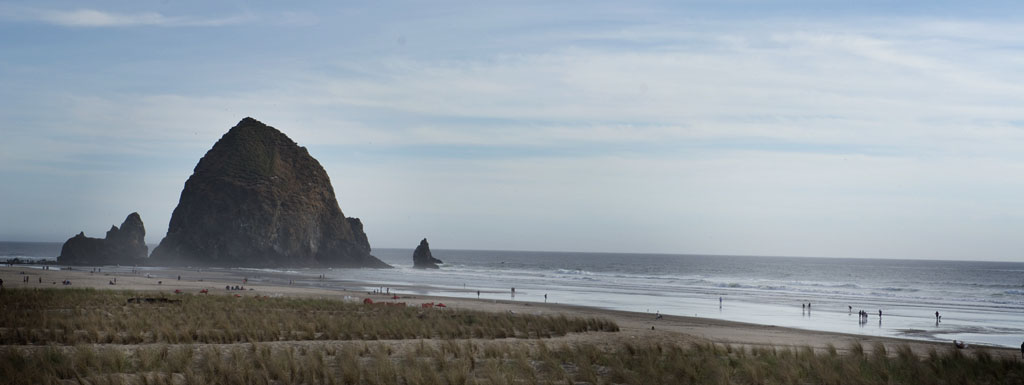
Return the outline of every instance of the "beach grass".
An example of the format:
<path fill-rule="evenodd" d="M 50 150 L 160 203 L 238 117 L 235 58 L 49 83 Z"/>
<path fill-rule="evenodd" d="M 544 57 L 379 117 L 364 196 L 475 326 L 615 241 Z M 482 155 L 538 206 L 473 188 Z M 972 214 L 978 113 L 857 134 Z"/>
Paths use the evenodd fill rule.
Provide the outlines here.
<path fill-rule="evenodd" d="M 0 372 L 13 384 L 49 384 L 71 379 L 85 383 L 167 384 L 205 383 L 240 384 L 580 384 L 925 384 L 1014 384 L 1024 382 L 1024 367 L 1019 361 L 982 355 L 968 357 L 953 348 L 924 357 L 900 354 L 894 356 L 816 353 L 809 348 L 737 347 L 728 352 L 722 344 L 697 343 L 684 346 L 660 342 L 640 343 L 621 341 L 611 344 L 551 344 L 542 340 L 508 340 L 501 343 L 477 340 L 416 342 L 399 350 L 382 341 L 343 341 L 305 346 L 283 343 L 262 343 L 219 345 L 164 345 L 117 347 L 98 345 L 59 346 L 51 345 L 33 348 L 5 348 L 0 357 Z"/>
<path fill-rule="evenodd" d="M 128 299 L 143 296 L 138 293 L 88 289 L 46 290 L 7 290 L 0 300 L 0 344 L 109 344 L 188 343 L 219 344 L 276 341 L 405 339 L 426 338 L 543 338 L 587 331 L 618 331 L 618 325 L 606 319 L 574 317 L 482 312 L 463 309 L 421 308 L 401 305 L 377 304 L 371 305 L 327 299 L 297 298 L 236 297 L 225 295 L 175 295 L 168 298 L 179 303 L 128 303 Z"/>
<path fill-rule="evenodd" d="M 217 296 L 183 296 L 180 304 L 138 305 L 124 303 L 137 293 L 81 290 L 52 292 L 7 290 L 0 298 L 0 333 L 17 336 L 0 345 L 0 379 L 11 384 L 384 384 L 406 385 L 421 384 L 857 384 L 1024 384 L 1024 364 L 1015 358 L 974 349 L 971 355 L 950 347 L 917 354 L 907 346 L 862 345 L 858 342 L 842 348 L 829 346 L 816 352 L 813 348 L 735 345 L 706 342 L 681 343 L 655 338 L 638 339 L 607 332 L 617 330 L 614 322 L 592 319 L 380 306 L 313 299 L 252 299 Z M 242 323 L 240 317 L 261 315 L 278 326 L 268 331 L 263 323 Z M 352 334 L 343 328 L 331 332 L 329 323 L 343 323 L 349 327 L 362 329 Z M 364 316 L 383 326 L 361 326 Z M 242 329 L 238 332 L 213 332 L 224 327 Z M 576 337 L 556 337 L 578 332 L 590 332 Z M 128 317 L 151 317 L 145 320 L 115 320 Z M 30 319 L 16 321 L 11 312 Z M 163 329 L 185 330 L 181 336 Z M 78 328 L 69 333 L 55 326 Z M 424 328 L 416 323 L 432 323 L 438 325 Z M 153 328 L 153 335 L 145 334 L 143 327 Z M 323 324 L 317 316 L 330 315 Z"/>

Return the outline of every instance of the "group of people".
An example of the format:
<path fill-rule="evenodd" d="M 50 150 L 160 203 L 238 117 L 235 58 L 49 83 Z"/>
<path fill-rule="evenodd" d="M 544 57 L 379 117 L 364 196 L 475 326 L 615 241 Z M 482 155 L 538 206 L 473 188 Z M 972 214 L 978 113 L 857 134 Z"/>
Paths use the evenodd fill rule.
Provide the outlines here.
<path fill-rule="evenodd" d="M 859 316 L 859 323 L 862 327 L 863 326 L 868 322 L 869 314 L 866 310 L 861 310 L 858 312 Z M 880 308 L 879 311 L 879 316 L 878 323 L 879 321 L 879 326 L 881 326 L 882 318 L 882 312 Z M 852 306 L 849 306 L 850 312 L 852 315 Z"/>
<path fill-rule="evenodd" d="M 238 285 L 233 286 L 229 285 L 226 285 L 225 288 L 227 290 L 245 290 L 244 286 Z"/>
<path fill-rule="evenodd" d="M 859 316 L 864 319 L 867 319 L 869 315 L 865 310 L 860 310 L 859 312 Z M 879 308 L 878 313 L 879 318 L 881 318 L 883 313 L 881 309 L 880 310 Z M 849 308 L 852 314 L 852 306 L 849 307 Z"/>

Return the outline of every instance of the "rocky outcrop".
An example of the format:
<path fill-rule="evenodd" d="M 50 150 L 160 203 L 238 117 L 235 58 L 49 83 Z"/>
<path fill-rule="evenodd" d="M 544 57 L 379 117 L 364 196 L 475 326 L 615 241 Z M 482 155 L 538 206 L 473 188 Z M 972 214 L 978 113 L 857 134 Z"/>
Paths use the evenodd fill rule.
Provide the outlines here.
<path fill-rule="evenodd" d="M 83 231 L 64 242 L 58 264 L 77 265 L 135 265 L 145 263 L 148 252 L 148 247 L 145 243 L 145 229 L 139 213 L 131 213 L 119 227 L 113 225 L 104 239 L 86 237 Z"/>
<path fill-rule="evenodd" d="M 355 218 L 346 218 L 339 207 L 331 182 L 326 172 L 304 147 L 300 147 L 283 133 L 252 118 L 245 118 L 229 131 L 203 156 L 186 182 L 177 207 L 173 211 L 167 234 L 151 256 L 152 264 L 239 267 L 390 267 L 370 254 L 371 249 L 361 222 Z"/>
<path fill-rule="evenodd" d="M 426 238 L 424 238 L 415 250 L 413 256 L 414 268 L 433 269 L 437 269 L 439 268 L 438 264 L 443 264 L 442 261 L 433 257 L 429 248 L 429 244 Z"/>

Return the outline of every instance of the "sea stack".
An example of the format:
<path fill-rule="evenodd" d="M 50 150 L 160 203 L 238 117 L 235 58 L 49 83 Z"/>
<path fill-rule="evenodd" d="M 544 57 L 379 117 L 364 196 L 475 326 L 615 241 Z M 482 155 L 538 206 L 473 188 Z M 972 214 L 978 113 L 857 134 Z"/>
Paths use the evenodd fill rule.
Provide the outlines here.
<path fill-rule="evenodd" d="M 145 263 L 148 252 L 148 247 L 145 243 L 145 230 L 144 225 L 139 214 L 132 212 L 119 227 L 113 225 L 104 239 L 86 237 L 83 231 L 67 240 L 64 244 L 60 255 L 57 260 L 59 264 L 74 265 L 135 265 Z"/>
<path fill-rule="evenodd" d="M 346 218 L 339 206 L 329 177 L 317 160 L 283 133 L 252 118 L 245 118 L 227 132 L 200 160 L 183 188 L 178 205 L 173 211 L 166 236 L 151 255 L 152 264 L 235 267 L 362 267 L 385 268 L 390 267 L 370 254 L 371 249 L 359 218 Z"/>
<path fill-rule="evenodd" d="M 439 268 L 438 264 L 442 264 L 442 261 L 433 257 L 429 248 L 429 244 L 426 238 L 424 238 L 415 250 L 413 256 L 414 268 L 429 269 L 437 269 Z"/>

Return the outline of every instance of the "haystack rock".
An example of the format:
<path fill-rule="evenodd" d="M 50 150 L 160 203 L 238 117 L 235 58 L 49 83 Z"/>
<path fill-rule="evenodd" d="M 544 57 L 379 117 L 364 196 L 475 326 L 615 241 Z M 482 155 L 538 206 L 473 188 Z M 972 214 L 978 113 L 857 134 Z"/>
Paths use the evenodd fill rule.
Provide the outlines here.
<path fill-rule="evenodd" d="M 119 227 L 113 225 L 104 239 L 86 237 L 83 231 L 66 241 L 58 258 L 58 263 L 70 265 L 134 265 L 145 263 L 148 252 L 148 247 L 145 243 L 145 232 L 144 225 L 138 213 L 131 213 Z"/>
<path fill-rule="evenodd" d="M 439 268 L 438 264 L 443 264 L 442 261 L 433 257 L 429 248 L 429 244 L 426 238 L 424 238 L 414 252 L 413 256 L 414 268 L 435 269 Z"/>
<path fill-rule="evenodd" d="M 225 134 L 200 160 L 184 187 L 178 205 L 173 211 L 167 234 L 151 256 L 152 264 L 237 267 L 390 267 L 370 254 L 371 249 L 359 218 L 345 218 L 339 206 L 330 180 L 326 172 L 304 147 L 300 147 L 283 133 L 252 118 L 245 118 Z"/>

